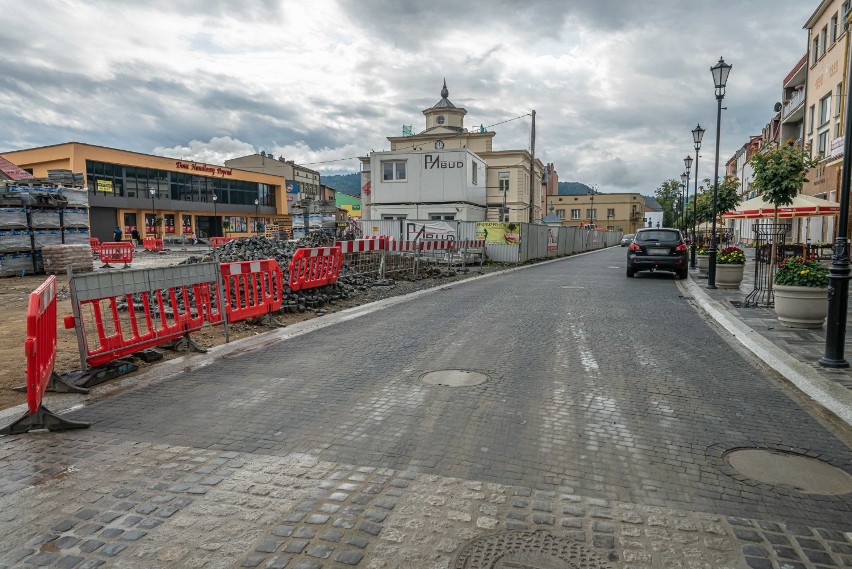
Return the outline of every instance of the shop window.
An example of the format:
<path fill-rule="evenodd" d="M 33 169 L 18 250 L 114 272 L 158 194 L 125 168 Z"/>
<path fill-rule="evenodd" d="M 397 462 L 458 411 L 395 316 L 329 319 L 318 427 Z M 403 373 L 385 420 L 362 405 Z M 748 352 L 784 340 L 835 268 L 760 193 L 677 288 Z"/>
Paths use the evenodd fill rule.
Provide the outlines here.
<path fill-rule="evenodd" d="M 137 217 L 136 213 L 124 213 L 123 218 L 123 222 L 124 228 L 123 230 L 125 235 L 131 235 L 133 230 L 137 229 Z"/>
<path fill-rule="evenodd" d="M 182 233 L 192 233 L 192 225 L 191 221 L 192 215 L 182 215 Z"/>
<path fill-rule="evenodd" d="M 175 214 L 165 214 L 163 217 L 164 234 L 175 234 Z"/>

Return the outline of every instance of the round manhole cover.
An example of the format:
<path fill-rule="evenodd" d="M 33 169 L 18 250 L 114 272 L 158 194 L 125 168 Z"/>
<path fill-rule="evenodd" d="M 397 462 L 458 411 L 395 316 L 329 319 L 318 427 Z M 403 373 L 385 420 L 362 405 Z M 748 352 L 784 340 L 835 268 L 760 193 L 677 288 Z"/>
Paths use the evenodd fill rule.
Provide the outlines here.
<path fill-rule="evenodd" d="M 726 454 L 725 459 L 732 468 L 744 476 L 769 485 L 791 487 L 802 493 L 828 495 L 838 495 L 852 492 L 852 476 L 844 471 L 822 461 L 802 455 L 762 449 L 737 449 Z"/>
<path fill-rule="evenodd" d="M 426 373 L 420 377 L 422 382 L 432 385 L 450 387 L 466 387 L 478 385 L 487 381 L 488 377 L 481 373 L 465 370 L 441 370 Z"/>
<path fill-rule="evenodd" d="M 509 531 L 479 538 L 470 543 L 460 552 L 455 564 L 454 569 L 604 569 L 610 567 L 598 554 L 575 541 L 553 535 L 545 531 Z"/>

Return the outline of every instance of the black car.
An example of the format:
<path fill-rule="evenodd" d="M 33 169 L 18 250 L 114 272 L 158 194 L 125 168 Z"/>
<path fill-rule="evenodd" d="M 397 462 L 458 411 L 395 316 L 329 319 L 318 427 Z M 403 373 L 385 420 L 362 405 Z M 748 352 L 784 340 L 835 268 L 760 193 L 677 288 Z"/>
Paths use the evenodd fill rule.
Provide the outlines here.
<path fill-rule="evenodd" d="M 675 272 L 680 278 L 684 279 L 688 277 L 688 248 L 679 230 L 671 228 L 644 228 L 638 230 L 628 248 L 626 277 L 633 277 L 636 272 L 648 270 L 662 270 Z"/>

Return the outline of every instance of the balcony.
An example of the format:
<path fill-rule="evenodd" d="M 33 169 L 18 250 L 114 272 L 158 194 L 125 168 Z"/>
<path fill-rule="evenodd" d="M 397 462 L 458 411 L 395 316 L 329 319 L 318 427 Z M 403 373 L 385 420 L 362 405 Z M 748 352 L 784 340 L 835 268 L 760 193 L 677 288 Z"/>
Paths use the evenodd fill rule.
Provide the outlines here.
<path fill-rule="evenodd" d="M 795 90 L 790 99 L 785 102 L 782 109 L 782 119 L 786 121 L 790 118 L 792 114 L 799 110 L 803 111 L 802 107 L 805 101 L 805 95 L 804 90 Z"/>

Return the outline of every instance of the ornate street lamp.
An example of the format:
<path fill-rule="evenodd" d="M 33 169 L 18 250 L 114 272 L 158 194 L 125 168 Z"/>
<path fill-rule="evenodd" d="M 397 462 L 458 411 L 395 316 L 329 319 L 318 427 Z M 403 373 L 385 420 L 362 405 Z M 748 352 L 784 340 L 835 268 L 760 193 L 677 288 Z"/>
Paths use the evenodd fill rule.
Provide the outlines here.
<path fill-rule="evenodd" d="M 155 237 L 156 235 L 156 221 L 155 206 L 155 202 L 156 190 L 152 188 L 149 188 L 149 192 L 152 200 L 152 226 Z"/>
<path fill-rule="evenodd" d="M 697 167 L 699 155 L 699 151 L 705 130 L 698 124 L 696 128 L 691 131 L 693 136 L 694 144 L 694 148 L 696 153 L 695 160 L 695 177 L 694 186 L 692 238 L 690 257 L 690 267 L 696 269 L 697 225 L 697 196 L 698 178 Z"/>
<path fill-rule="evenodd" d="M 259 200 L 255 198 L 254 202 L 256 211 L 255 220 L 255 231 L 256 235 L 259 235 L 258 216 Z"/>
<path fill-rule="evenodd" d="M 681 174 L 681 183 L 682 193 L 680 201 L 681 206 L 680 207 L 681 211 L 680 224 L 679 228 L 683 231 L 685 231 L 685 224 L 686 226 L 685 217 L 685 200 L 684 195 L 688 190 L 689 175 L 687 171 Z"/>
<path fill-rule="evenodd" d="M 821 366 L 833 368 L 848 368 L 849 364 L 844 357 L 850 273 L 850 265 L 848 227 L 850 183 L 852 183 L 852 105 L 849 100 L 852 95 L 852 83 L 847 79 L 845 89 L 845 101 L 844 152 L 841 169 L 840 200 L 840 209 L 834 250 L 829 270 L 828 303 L 824 356 L 818 360 Z M 852 79 L 852 60 L 847 52 L 847 77 Z"/>
<path fill-rule="evenodd" d="M 713 200 L 712 206 L 711 243 L 709 251 L 708 283 L 707 289 L 717 289 L 715 282 L 716 270 L 717 242 L 716 225 L 718 190 L 719 149 L 720 141 L 720 127 L 722 104 L 725 93 L 726 84 L 732 65 L 728 64 L 720 57 L 719 62 L 711 68 L 715 86 L 715 93 L 717 101 L 716 145 L 715 154 Z"/>
<path fill-rule="evenodd" d="M 692 157 L 688 155 L 684 159 L 685 170 L 686 176 L 686 199 L 684 203 L 684 213 L 683 228 L 683 232 L 688 235 L 687 229 L 686 218 L 686 213 L 688 208 L 689 186 L 688 181 L 689 183 L 691 168 L 693 161 Z"/>
<path fill-rule="evenodd" d="M 213 229 L 210 236 L 218 236 L 218 228 L 222 226 L 219 224 L 217 214 L 217 195 L 214 193 L 212 197 L 214 208 L 214 224 Z"/>

